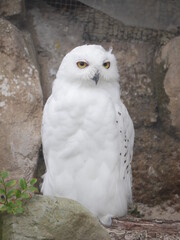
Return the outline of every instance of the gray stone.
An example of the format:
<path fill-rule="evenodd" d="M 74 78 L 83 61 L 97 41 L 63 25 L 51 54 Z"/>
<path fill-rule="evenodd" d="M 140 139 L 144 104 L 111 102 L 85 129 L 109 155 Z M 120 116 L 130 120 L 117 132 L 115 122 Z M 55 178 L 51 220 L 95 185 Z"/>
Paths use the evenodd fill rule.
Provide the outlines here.
<path fill-rule="evenodd" d="M 1 154 L 0 163 L 0 171 L 3 169 L 7 170 L 11 173 L 11 177 L 17 178 L 24 177 L 28 180 L 33 176 L 36 168 L 39 150 L 41 143 L 40 135 L 42 111 L 42 95 L 39 74 L 33 51 L 33 46 L 30 48 L 31 43 L 29 35 L 24 38 L 23 34 L 14 26 L 6 20 L 0 19 L 0 37 L 1 35 L 0 44 L 0 127 L 0 150 Z"/>
<path fill-rule="evenodd" d="M 107 232 L 97 219 L 92 216 L 91 213 L 75 201 L 63 198 L 50 197 L 46 196 L 37 195 L 34 197 L 25 204 L 25 212 L 21 215 L 17 216 L 13 216 L 7 215 L 3 216 L 2 235 L 2 240 L 43 240 L 99 240 L 111 240 Z"/>

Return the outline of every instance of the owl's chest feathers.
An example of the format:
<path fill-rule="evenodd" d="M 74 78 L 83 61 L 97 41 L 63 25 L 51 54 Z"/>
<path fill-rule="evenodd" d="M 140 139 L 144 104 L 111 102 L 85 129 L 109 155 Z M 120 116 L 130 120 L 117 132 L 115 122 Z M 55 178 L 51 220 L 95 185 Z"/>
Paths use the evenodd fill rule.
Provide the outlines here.
<path fill-rule="evenodd" d="M 59 91 L 58 96 L 59 96 L 56 100 L 55 107 L 58 120 L 60 128 L 63 129 L 63 128 L 68 129 L 64 134 L 65 134 L 67 138 L 73 138 L 73 136 L 78 135 L 82 136 L 84 139 L 86 135 L 88 139 L 98 138 L 98 136 L 101 136 L 101 142 L 102 140 L 102 136 L 112 138 L 116 135 L 117 131 L 116 122 L 116 115 L 115 102 L 111 95 L 105 89 L 99 88 L 76 88 L 71 86 L 67 88 L 63 88 Z"/>
<path fill-rule="evenodd" d="M 57 103 L 57 108 L 59 105 L 60 109 L 58 110 L 67 112 L 69 116 L 73 118 L 73 121 L 79 120 L 80 118 L 84 119 L 85 118 L 95 120 L 97 121 L 101 119 L 98 118 L 103 118 L 102 121 L 107 119 L 105 118 L 109 115 L 113 116 L 115 113 L 115 103 L 112 97 L 109 92 L 105 90 L 100 88 L 80 88 L 70 87 L 72 88 L 64 89 L 59 93 L 61 96 Z"/>

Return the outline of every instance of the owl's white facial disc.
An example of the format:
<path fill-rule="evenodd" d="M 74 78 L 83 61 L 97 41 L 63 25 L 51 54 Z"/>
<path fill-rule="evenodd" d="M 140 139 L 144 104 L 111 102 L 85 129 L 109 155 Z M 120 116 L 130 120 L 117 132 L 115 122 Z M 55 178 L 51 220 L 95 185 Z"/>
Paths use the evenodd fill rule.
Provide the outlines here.
<path fill-rule="evenodd" d="M 107 51 L 102 47 L 98 45 L 84 45 L 74 49 L 65 56 L 61 64 L 57 74 L 58 79 L 63 79 L 70 82 L 77 84 L 84 85 L 90 85 L 95 86 L 103 82 L 113 82 L 119 80 L 119 75 L 118 71 L 115 57 L 112 53 Z"/>

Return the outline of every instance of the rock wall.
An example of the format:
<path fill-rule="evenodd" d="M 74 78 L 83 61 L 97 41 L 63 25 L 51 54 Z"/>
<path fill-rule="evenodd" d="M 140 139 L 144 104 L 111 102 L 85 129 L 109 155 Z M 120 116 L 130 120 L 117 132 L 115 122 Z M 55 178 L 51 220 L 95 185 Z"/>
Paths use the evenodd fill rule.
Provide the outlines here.
<path fill-rule="evenodd" d="M 179 77 L 178 67 L 179 32 L 178 28 L 172 31 L 153 29 L 155 28 L 143 28 L 139 26 L 127 26 L 122 22 L 110 17 L 104 13 L 95 9 L 79 5 L 75 5 L 71 2 L 64 3 L 64 7 L 55 8 L 43 2 L 40 4 L 31 5 L 31 8 L 28 12 L 30 29 L 33 33 L 33 37 L 38 52 L 38 56 L 43 76 L 43 92 L 46 100 L 50 93 L 52 84 L 57 70 L 64 55 L 76 46 L 86 43 L 94 43 L 103 45 L 107 49 L 113 45 L 113 51 L 117 58 L 121 77 L 120 81 L 123 101 L 124 101 L 132 117 L 135 127 L 136 134 L 133 163 L 133 186 L 134 200 L 148 204 L 154 205 L 166 200 L 178 201 L 180 193 L 179 183 L 180 175 L 179 162 L 180 158 L 179 127 Z M 57 5 L 49 1 L 53 6 Z"/>
<path fill-rule="evenodd" d="M 179 162 L 180 156 L 180 124 L 180 111 L 179 80 L 180 76 L 179 69 L 179 30 L 170 31 L 147 28 L 127 26 L 123 23 L 99 11 L 86 6 L 68 9 L 66 8 L 57 10 L 41 1 L 27 2 L 32 6 L 27 11 L 28 21 L 22 23 L 22 16 L 25 16 L 24 1 L 14 1 L 14 11 L 10 10 L 12 6 L 8 1 L 1 1 L 1 9 L 0 16 L 9 20 L 0 20 L 0 102 L 0 135 L 1 139 L 0 146 L 1 153 L 0 170 L 5 169 L 10 171 L 14 177 L 24 176 L 28 179 L 34 175 L 39 155 L 40 141 L 40 132 L 42 109 L 42 96 L 40 82 L 40 75 L 45 102 L 51 92 L 51 86 L 60 63 L 65 54 L 74 47 L 86 43 L 94 43 L 101 44 L 107 49 L 112 46 L 118 62 L 121 77 L 120 81 L 123 101 L 124 101 L 132 117 L 136 130 L 133 166 L 134 197 L 135 201 L 151 204 L 155 204 L 168 199 L 179 200 L 180 190 L 179 184 L 180 174 Z M 31 32 L 35 46 L 35 52 L 30 33 L 22 31 L 23 24 Z M 38 65 L 36 61 L 36 52 L 37 52 Z"/>

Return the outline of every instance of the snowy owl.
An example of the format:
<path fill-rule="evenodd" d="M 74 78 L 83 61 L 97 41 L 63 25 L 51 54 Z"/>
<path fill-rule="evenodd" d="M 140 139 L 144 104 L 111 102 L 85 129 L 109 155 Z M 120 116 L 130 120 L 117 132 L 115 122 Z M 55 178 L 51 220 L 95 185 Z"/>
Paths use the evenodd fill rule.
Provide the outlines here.
<path fill-rule="evenodd" d="M 126 214 L 128 205 L 132 199 L 132 185 L 131 162 L 133 153 L 134 135 L 134 129 L 132 121 L 125 106 L 120 99 L 119 76 L 115 57 L 111 52 L 111 50 L 107 51 L 101 46 L 97 45 L 84 45 L 75 48 L 65 56 L 60 66 L 53 84 L 52 93 L 45 105 L 42 124 L 42 140 L 46 169 L 41 190 L 44 195 L 49 195 L 69 198 L 78 201 L 88 209 L 105 225 L 111 225 L 112 217 L 118 216 L 122 216 Z"/>

